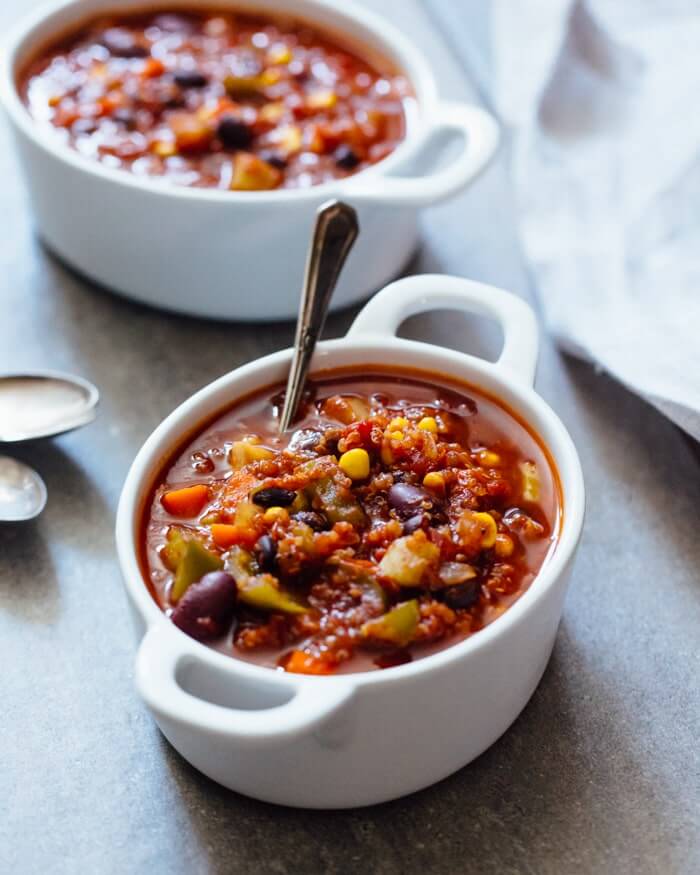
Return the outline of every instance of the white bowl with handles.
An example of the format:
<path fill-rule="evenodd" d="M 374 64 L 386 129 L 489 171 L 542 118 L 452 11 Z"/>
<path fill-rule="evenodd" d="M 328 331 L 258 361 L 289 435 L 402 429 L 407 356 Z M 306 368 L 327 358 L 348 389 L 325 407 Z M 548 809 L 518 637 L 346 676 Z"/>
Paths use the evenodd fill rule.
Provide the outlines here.
<path fill-rule="evenodd" d="M 149 305 L 195 315 L 242 320 L 269 320 L 295 317 L 303 274 L 304 256 L 318 206 L 332 197 L 347 200 L 356 208 L 363 233 L 347 263 L 332 303 L 335 309 L 364 299 L 402 269 L 417 244 L 419 210 L 453 195 L 473 181 L 496 152 L 499 129 L 491 116 L 476 106 L 439 100 L 433 74 L 418 49 L 386 20 L 344 0 L 294 0 L 294 14 L 392 61 L 411 81 L 415 94 L 415 111 L 408 114 L 406 138 L 390 156 L 375 165 L 345 179 L 304 189 L 257 192 L 233 192 L 188 188 L 110 168 L 80 155 L 31 118 L 17 91 L 16 78 L 26 60 L 51 37 L 69 31 L 96 14 L 117 9 L 121 13 L 157 4 L 144 0 L 56 0 L 30 14 L 8 37 L 0 64 L 0 93 L 14 133 L 38 230 L 47 245 L 72 267 L 103 285 Z M 264 12 L 290 11 L 286 0 L 221 0 L 214 4 L 192 0 L 169 0 L 169 8 L 220 7 Z M 432 147 L 449 137 L 460 139 L 459 151 L 443 166 L 421 169 Z"/>
<path fill-rule="evenodd" d="M 531 696 L 547 664 L 558 627 L 573 558 L 580 536 L 584 511 L 584 486 L 578 455 L 563 424 L 532 388 L 537 356 L 537 328 L 531 308 L 508 292 L 459 278 L 430 275 L 403 279 L 385 288 L 362 310 L 345 338 L 319 343 L 311 371 L 352 366 L 367 374 L 373 365 L 410 368 L 445 376 L 494 395 L 526 421 L 548 449 L 559 473 L 563 499 L 563 524 L 556 547 L 530 587 L 500 618 L 468 639 L 415 662 L 385 670 L 321 677 L 286 674 L 221 654 L 187 637 L 164 616 L 147 589 L 138 563 L 140 518 L 155 473 L 164 459 L 197 425 L 251 392 L 285 380 L 292 352 L 285 350 L 244 365 L 203 388 L 174 411 L 147 440 L 134 461 L 123 490 L 117 516 L 117 548 L 126 587 L 141 639 L 136 664 L 136 685 L 166 737 L 188 762 L 217 782 L 254 798 L 286 805 L 324 809 L 361 806 L 389 800 L 426 787 L 464 766 L 491 745 L 514 721 Z M 399 324 L 411 314 L 436 309 L 458 310 L 495 317 L 504 331 L 504 345 L 499 360 L 493 364 L 465 354 L 394 336 Z"/>

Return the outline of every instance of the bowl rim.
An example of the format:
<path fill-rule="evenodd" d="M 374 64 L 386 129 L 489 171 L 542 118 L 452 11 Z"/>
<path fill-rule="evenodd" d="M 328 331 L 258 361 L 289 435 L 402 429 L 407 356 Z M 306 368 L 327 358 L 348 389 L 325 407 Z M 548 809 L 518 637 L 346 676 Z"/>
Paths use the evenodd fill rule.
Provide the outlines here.
<path fill-rule="evenodd" d="M 0 52 L 0 102 L 16 127 L 37 147 L 79 172 L 110 182 L 161 197 L 235 204 L 259 204 L 313 200 L 333 194 L 352 196 L 352 188 L 371 178 L 380 179 L 410 159 L 428 135 L 431 109 L 437 105 L 437 83 L 423 52 L 388 20 L 350 0 L 301 0 L 305 8 L 297 14 L 300 19 L 311 18 L 314 8 L 334 18 L 333 25 L 316 25 L 320 31 L 335 29 L 340 34 L 350 26 L 361 30 L 380 47 L 378 51 L 396 63 L 401 73 L 407 77 L 413 89 L 416 112 L 412 113 L 406 108 L 407 135 L 389 155 L 371 166 L 349 176 L 305 188 L 247 192 L 227 191 L 211 188 L 195 188 L 170 184 L 156 177 L 137 176 L 121 168 L 111 168 L 83 155 L 54 136 L 41 136 L 46 128 L 31 116 L 20 95 L 16 79 L 17 56 L 38 29 L 72 9 L 84 8 L 84 19 L 88 20 L 102 8 L 105 13 L 115 8 L 117 0 L 49 0 L 20 20 L 3 40 Z M 244 8 L 253 0 L 212 0 L 212 8 Z M 164 0 L 134 0 L 126 13 L 139 7 L 156 9 L 168 5 Z M 265 0 L 265 12 L 284 11 L 284 0 Z M 187 0 L 177 0 L 177 6 L 187 7 Z"/>
<path fill-rule="evenodd" d="M 342 349 L 366 356 L 343 370 L 371 365 L 401 368 L 391 361 L 391 352 L 401 350 L 415 356 L 415 370 L 447 376 L 449 380 L 494 396 L 499 389 L 512 396 L 504 406 L 513 408 L 536 436 L 555 462 L 561 487 L 562 521 L 558 541 L 528 588 L 501 616 L 472 636 L 412 662 L 380 671 L 351 672 L 327 676 L 283 675 L 271 667 L 257 665 L 213 650 L 188 636 L 172 624 L 153 599 L 139 565 L 138 526 L 146 486 L 150 487 L 151 470 L 185 432 L 187 418 L 201 421 L 223 407 L 211 401 L 219 393 L 249 379 L 256 386 L 246 388 L 242 395 L 270 385 L 269 375 L 291 359 L 290 348 L 251 361 L 209 383 L 189 397 L 158 425 L 139 450 L 125 481 L 117 513 L 116 542 L 124 584 L 148 630 L 155 625 L 169 628 L 183 658 L 188 656 L 238 677 L 247 677 L 267 684 L 284 683 L 298 687 L 310 683 L 345 684 L 355 689 L 369 685 L 407 682 L 414 676 L 446 667 L 452 663 L 468 659 L 473 652 L 499 643 L 506 644 L 510 631 L 534 612 L 566 570 L 580 541 L 585 508 L 585 489 L 579 457 L 571 437 L 555 412 L 534 390 L 494 364 L 468 354 L 439 347 L 434 344 L 381 335 L 360 335 L 319 342 L 310 373 L 322 371 L 324 358 L 331 364 L 335 353 Z M 547 427 L 551 437 L 547 440 L 533 420 L 540 419 Z M 482 378 L 496 385 L 491 389 L 483 388 Z M 227 405 L 236 404 L 234 391 Z M 200 405 L 209 409 L 194 412 Z"/>

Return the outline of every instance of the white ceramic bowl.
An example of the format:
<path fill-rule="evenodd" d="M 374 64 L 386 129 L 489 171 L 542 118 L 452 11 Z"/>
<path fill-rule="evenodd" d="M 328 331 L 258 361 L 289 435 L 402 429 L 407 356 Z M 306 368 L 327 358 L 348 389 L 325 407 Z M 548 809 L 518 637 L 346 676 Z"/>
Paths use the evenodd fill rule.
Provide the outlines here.
<path fill-rule="evenodd" d="M 466 280 L 435 275 L 402 279 L 383 290 L 363 309 L 345 338 L 319 344 L 313 369 L 354 366 L 366 372 L 373 365 L 408 366 L 468 383 L 500 398 L 529 424 L 549 449 L 559 473 L 563 494 L 563 527 L 556 548 L 526 593 L 496 621 L 465 641 L 413 663 L 390 669 L 331 677 L 311 677 L 281 673 L 218 653 L 186 636 L 163 615 L 146 588 L 137 559 L 140 514 L 155 470 L 186 433 L 241 396 L 284 379 L 290 362 L 290 349 L 242 366 L 199 391 L 170 415 L 145 442 L 128 475 L 117 512 L 117 546 L 126 587 L 142 638 L 137 659 L 136 684 L 168 740 L 191 764 L 221 784 L 253 797 L 282 804 L 318 808 L 354 807 L 392 799 L 428 786 L 464 766 L 492 744 L 513 722 L 532 694 L 546 666 L 556 634 L 573 556 L 579 540 L 584 513 L 584 486 L 577 452 L 560 420 L 532 389 L 537 353 L 537 330 L 531 308 L 507 292 Z M 496 364 L 432 345 L 395 338 L 395 330 L 409 314 L 432 309 L 460 310 L 490 315 L 500 321 L 506 341 Z"/>
<path fill-rule="evenodd" d="M 343 0 L 295 0 L 293 13 L 389 59 L 408 76 L 415 92 L 415 111 L 409 114 L 406 140 L 388 157 L 372 167 L 342 180 L 305 189 L 247 193 L 185 188 L 109 168 L 81 156 L 31 118 L 16 91 L 16 74 L 38 46 L 95 14 L 117 8 L 122 12 L 158 4 L 151 0 L 55 0 L 27 17 L 8 37 L 0 68 L 0 95 L 9 116 L 23 166 L 38 229 L 48 246 L 73 267 L 105 286 L 151 305 L 191 314 L 243 320 L 268 320 L 295 317 L 306 251 L 316 209 L 332 196 L 348 200 L 357 210 L 363 232 L 349 260 L 334 298 L 334 307 L 343 307 L 366 297 L 404 267 L 417 243 L 419 209 L 455 194 L 477 176 L 497 148 L 498 132 L 494 119 L 478 107 L 438 100 L 434 77 L 419 51 L 384 19 Z M 169 0 L 168 7 L 219 6 L 260 11 L 291 11 L 287 0 Z M 424 164 L 447 137 L 460 138 L 459 152 L 444 165 L 426 172 Z"/>

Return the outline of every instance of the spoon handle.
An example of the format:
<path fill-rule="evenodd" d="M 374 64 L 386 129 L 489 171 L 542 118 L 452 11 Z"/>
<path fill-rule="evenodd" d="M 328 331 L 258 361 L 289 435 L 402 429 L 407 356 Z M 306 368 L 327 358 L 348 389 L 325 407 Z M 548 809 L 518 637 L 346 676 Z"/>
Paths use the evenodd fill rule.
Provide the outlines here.
<path fill-rule="evenodd" d="M 332 199 L 320 207 L 317 213 L 313 237 L 307 259 L 292 359 L 279 428 L 281 434 L 286 431 L 294 418 L 302 395 L 309 367 L 316 343 L 322 331 L 332 295 L 342 268 L 358 234 L 358 224 L 356 212 L 350 205 Z"/>

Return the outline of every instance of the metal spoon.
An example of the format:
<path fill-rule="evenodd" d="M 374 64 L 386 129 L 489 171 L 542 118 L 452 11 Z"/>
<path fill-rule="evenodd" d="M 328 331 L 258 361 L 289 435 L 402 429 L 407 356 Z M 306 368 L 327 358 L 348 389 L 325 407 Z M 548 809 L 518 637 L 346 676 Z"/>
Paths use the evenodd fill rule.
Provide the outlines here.
<path fill-rule="evenodd" d="M 7 456 L 0 456 L 0 522 L 13 522 L 30 520 L 39 515 L 44 508 L 47 498 L 47 491 L 43 480 L 33 469 Z"/>
<path fill-rule="evenodd" d="M 95 417 L 99 394 L 95 386 L 83 379 L 55 371 L 40 371 L 0 375 L 0 442 L 12 443 L 59 435 L 89 423 Z"/>
<path fill-rule="evenodd" d="M 357 237 L 359 229 L 356 212 L 351 206 L 335 199 L 321 206 L 318 211 L 312 240 L 308 254 L 297 323 L 293 354 L 279 427 L 280 434 L 284 433 L 294 419 L 304 388 L 315 346 L 324 326 L 329 304 L 339 276 L 346 259 Z"/>

